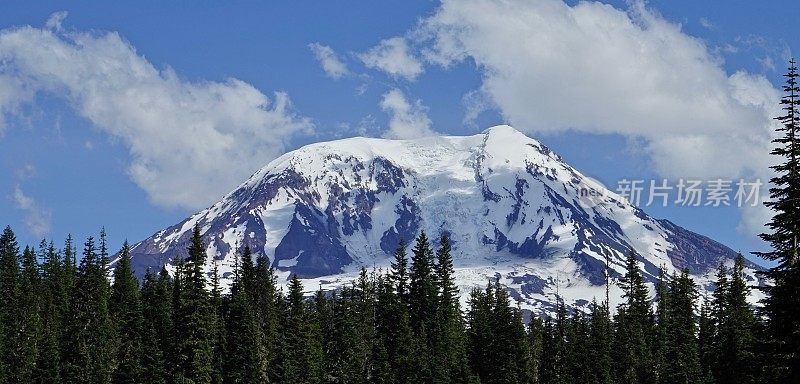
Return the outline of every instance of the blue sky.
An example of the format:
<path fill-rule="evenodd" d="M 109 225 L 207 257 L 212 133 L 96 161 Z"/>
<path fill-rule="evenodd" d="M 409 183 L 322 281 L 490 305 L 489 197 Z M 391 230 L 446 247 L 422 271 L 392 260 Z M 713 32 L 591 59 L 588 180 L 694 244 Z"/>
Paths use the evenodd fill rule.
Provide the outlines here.
<path fill-rule="evenodd" d="M 407 1 L 361 2 L 200 2 L 191 7 L 157 2 L 5 2 L 0 7 L 0 224 L 11 224 L 22 243 L 36 243 L 43 235 L 61 242 L 68 232 L 80 240 L 106 226 L 113 248 L 126 238 L 135 242 L 211 203 L 275 156 L 307 143 L 357 135 L 405 137 L 431 133 L 473 134 L 495 124 L 508 123 L 549 145 L 576 168 L 615 189 L 619 179 L 737 178 L 767 177 L 769 122 L 787 57 L 799 46 L 791 17 L 800 14 L 798 2 L 700 1 L 671 1 L 583 3 L 552 0 L 493 2 L 471 0 L 462 2 Z M 745 252 L 763 248 L 756 236 L 764 211 L 757 209 L 670 206 L 644 209 Z"/>

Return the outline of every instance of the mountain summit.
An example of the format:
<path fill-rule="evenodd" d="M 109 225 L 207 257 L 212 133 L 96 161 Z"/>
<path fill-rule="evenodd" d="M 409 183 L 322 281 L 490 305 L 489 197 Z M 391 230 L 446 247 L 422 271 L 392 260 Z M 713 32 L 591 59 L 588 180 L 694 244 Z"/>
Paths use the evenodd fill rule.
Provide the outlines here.
<path fill-rule="evenodd" d="M 133 246 L 132 255 L 138 273 L 170 263 L 177 257 L 184 257 L 193 226 L 199 225 L 209 249 L 208 271 L 216 262 L 225 282 L 229 280 L 235 254 L 246 245 L 269 257 L 282 282 L 293 273 L 307 280 L 306 287 L 333 289 L 352 280 L 362 267 L 386 269 L 401 238 L 411 242 L 423 229 L 432 239 L 447 233 L 452 241 L 456 276 L 462 294 L 497 278 L 527 310 L 545 310 L 555 302 L 556 292 L 570 306 L 584 306 L 594 298 L 604 300 L 606 261 L 613 281 L 624 273 L 624 259 L 629 252 L 635 252 L 649 282 L 656 280 L 661 265 L 670 273 L 687 267 L 703 291 L 720 262 L 732 263 L 735 252 L 723 245 L 664 220 L 655 219 L 568 165 L 545 145 L 504 124 L 472 136 L 447 136 L 408 140 L 353 138 L 312 144 L 285 154 L 268 164 L 217 203 Z M 620 293 L 612 283 L 612 298 Z M 751 280 L 754 266 L 747 269 Z"/>

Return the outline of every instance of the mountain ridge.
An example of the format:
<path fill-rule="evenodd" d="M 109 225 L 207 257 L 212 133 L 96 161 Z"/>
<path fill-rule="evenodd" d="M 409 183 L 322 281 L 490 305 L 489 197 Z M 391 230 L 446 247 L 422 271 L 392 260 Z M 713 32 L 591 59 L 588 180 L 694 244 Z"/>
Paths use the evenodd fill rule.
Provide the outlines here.
<path fill-rule="evenodd" d="M 527 309 L 542 310 L 552 305 L 554 292 L 558 290 L 570 306 L 582 306 L 604 291 L 606 258 L 612 280 L 624 273 L 624 255 L 635 252 L 651 286 L 661 265 L 671 273 L 687 267 L 703 290 L 709 289 L 710 275 L 720 262 L 731 263 L 735 252 L 712 239 L 687 230 L 667 220 L 655 219 L 575 169 L 543 144 L 508 126 L 495 126 L 473 136 L 440 136 L 411 140 L 395 140 L 358 137 L 311 144 L 282 155 L 258 171 L 215 204 L 133 246 L 131 251 L 137 272 L 167 264 L 183 254 L 191 228 L 198 224 L 208 245 L 209 269 L 216 259 L 225 283 L 229 281 L 234 252 L 246 245 L 268 256 L 282 282 L 294 273 L 308 281 L 307 286 L 333 290 L 349 281 L 362 266 L 386 269 L 401 238 L 411 242 L 422 229 L 433 238 L 446 233 L 452 240 L 457 281 L 463 294 L 491 279 L 499 279 Z M 748 264 L 748 277 L 757 284 L 754 264 Z"/>

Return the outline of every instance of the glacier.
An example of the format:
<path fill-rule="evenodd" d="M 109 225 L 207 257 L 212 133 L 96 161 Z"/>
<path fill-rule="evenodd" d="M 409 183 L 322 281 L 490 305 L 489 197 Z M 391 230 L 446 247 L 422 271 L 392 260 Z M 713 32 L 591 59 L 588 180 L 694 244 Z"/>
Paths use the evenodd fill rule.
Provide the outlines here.
<path fill-rule="evenodd" d="M 465 301 L 470 290 L 498 279 L 525 310 L 542 313 L 552 310 L 557 295 L 571 308 L 584 308 L 593 300 L 605 300 L 606 270 L 612 283 L 609 287 L 612 307 L 620 300 L 621 291 L 614 282 L 624 274 L 625 255 L 634 251 L 652 291 L 661 267 L 671 274 L 686 267 L 697 283 L 701 294 L 713 289 L 712 278 L 719 263 L 732 264 L 736 253 L 722 244 L 665 220 L 656 219 L 570 166 L 545 145 L 504 124 L 471 136 L 436 136 L 410 140 L 396 140 L 359 137 L 311 144 L 285 154 L 263 167 L 217 203 L 134 245 L 131 250 L 134 267 L 140 276 L 148 269 L 171 268 L 176 257 L 184 257 L 193 226 L 198 225 L 208 247 L 207 272 L 216 264 L 224 287 L 230 284 L 235 256 L 245 245 L 269 258 L 282 285 L 296 273 L 308 291 L 333 290 L 355 279 L 362 267 L 386 272 L 400 238 L 412 243 L 422 229 L 434 240 L 444 233 L 452 240 L 456 281 Z M 750 284 L 759 285 L 757 265 L 748 262 L 746 272 Z M 752 300 L 757 302 L 759 293 L 754 290 Z"/>

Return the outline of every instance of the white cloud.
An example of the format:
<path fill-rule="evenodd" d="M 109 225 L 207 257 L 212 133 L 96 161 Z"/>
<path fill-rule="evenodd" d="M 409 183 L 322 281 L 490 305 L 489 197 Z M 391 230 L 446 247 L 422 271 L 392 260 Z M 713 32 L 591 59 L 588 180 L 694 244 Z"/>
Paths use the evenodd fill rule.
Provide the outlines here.
<path fill-rule="evenodd" d="M 401 37 L 395 37 L 383 40 L 376 46 L 365 53 L 357 55 L 367 67 L 378 69 L 385 72 L 393 77 L 404 78 L 410 81 L 415 80 L 423 71 L 422 64 L 409 52 L 409 48 L 405 39 Z"/>
<path fill-rule="evenodd" d="M 426 113 L 428 108 L 424 107 L 419 99 L 413 103 L 409 102 L 401 91 L 397 89 L 393 89 L 383 95 L 380 107 L 390 116 L 389 129 L 383 136 L 387 138 L 400 139 L 412 139 L 436 135 L 436 134 L 431 128 L 432 123 Z"/>
<path fill-rule="evenodd" d="M 768 167 L 774 160 L 768 155 L 775 126 L 770 117 L 777 115 L 778 91 L 765 77 L 744 72 L 726 73 L 717 55 L 713 54 L 703 41 L 683 33 L 679 25 L 666 21 L 639 2 L 633 2 L 627 11 L 596 2 L 583 2 L 570 6 L 559 0 L 510 1 L 470 0 L 445 0 L 434 14 L 421 22 L 411 34 L 422 47 L 426 61 L 446 67 L 466 59 L 472 60 L 482 72 L 483 81 L 480 90 L 514 127 L 536 134 L 551 134 L 575 131 L 604 134 L 619 134 L 642 141 L 657 171 L 667 177 L 769 177 Z"/>
<path fill-rule="evenodd" d="M 348 74 L 349 72 L 344 62 L 342 62 L 331 47 L 312 42 L 309 46 L 316 58 L 320 63 L 323 69 L 328 76 L 334 79 L 339 79 Z"/>
<path fill-rule="evenodd" d="M 0 30 L 0 117 L 13 112 L 21 103 L 32 102 L 34 92 L 51 94 L 64 99 L 80 115 L 108 134 L 120 139 L 130 151 L 131 161 L 128 171 L 132 180 L 146 192 L 152 202 L 160 206 L 196 209 L 214 201 L 234 187 L 254 171 L 284 151 L 286 141 L 292 134 L 310 129 L 310 121 L 293 113 L 287 95 L 279 92 L 270 98 L 246 82 L 231 78 L 223 82 L 205 81 L 192 82 L 183 79 L 170 68 L 159 70 L 116 33 L 73 33 L 62 35 L 47 29 L 22 27 Z"/>
<path fill-rule="evenodd" d="M 62 31 L 62 24 L 68 15 L 68 11 L 59 11 L 51 14 L 47 20 L 45 26 L 49 29 L 57 31 Z"/>
<path fill-rule="evenodd" d="M 27 163 L 15 171 L 17 179 L 22 181 L 27 180 L 35 176 L 37 171 L 35 166 L 33 164 Z"/>
<path fill-rule="evenodd" d="M 711 30 L 715 29 L 715 27 L 712 22 L 708 19 L 704 17 L 701 17 L 699 20 L 700 25 L 705 28 Z"/>
<path fill-rule="evenodd" d="M 36 237 L 43 237 L 50 232 L 51 224 L 51 213 L 47 210 L 39 206 L 35 200 L 24 193 L 19 185 L 16 185 L 12 196 L 13 200 L 18 208 L 25 212 L 24 222 L 28 230 Z"/>

